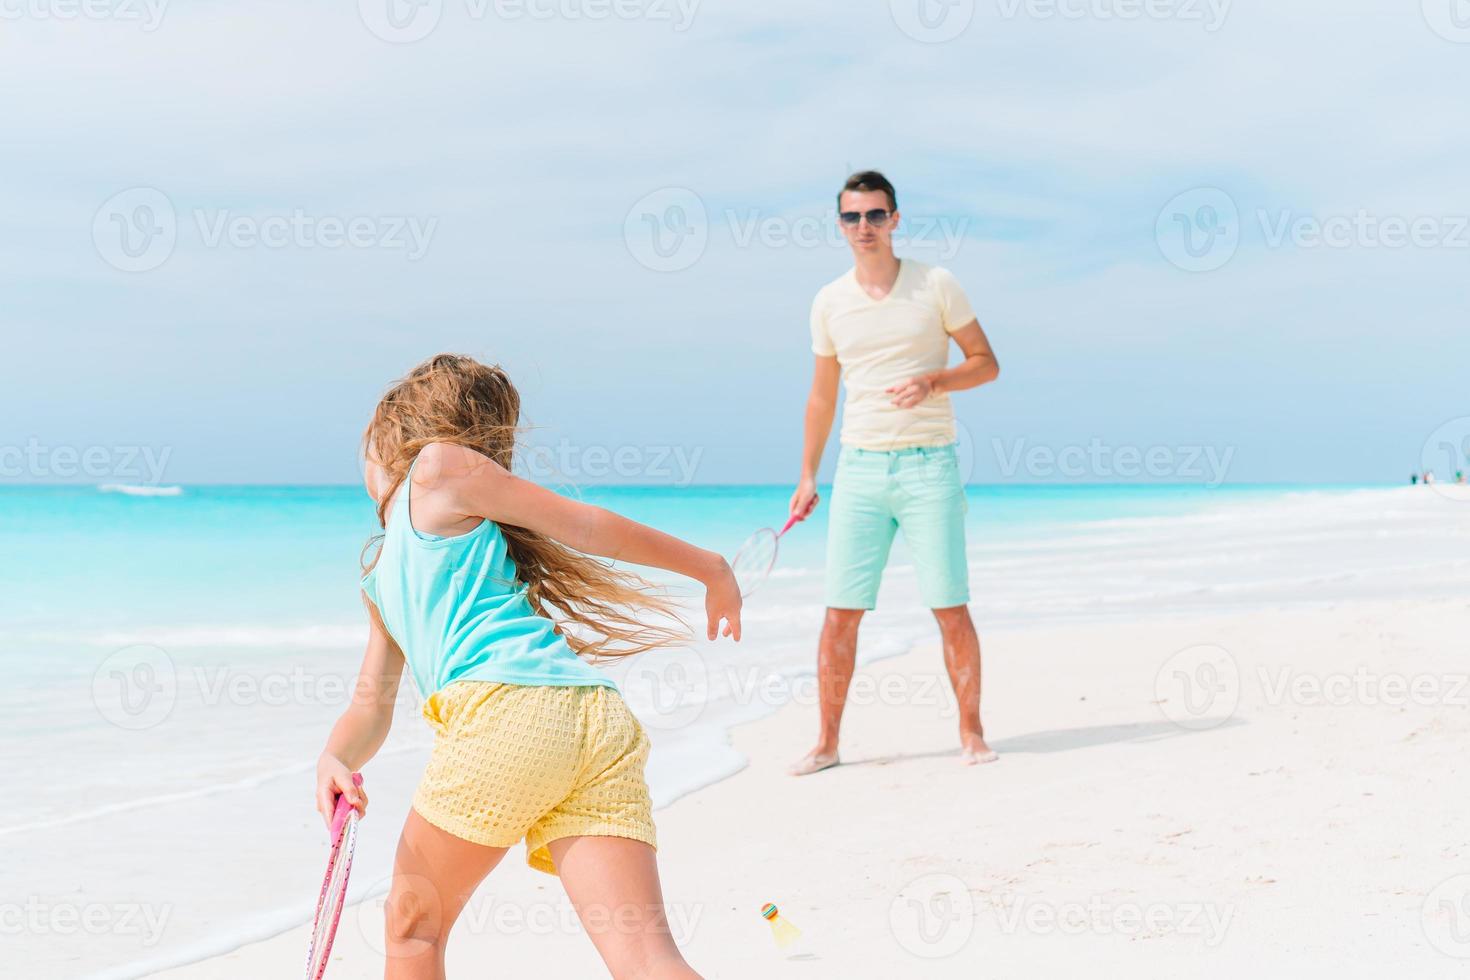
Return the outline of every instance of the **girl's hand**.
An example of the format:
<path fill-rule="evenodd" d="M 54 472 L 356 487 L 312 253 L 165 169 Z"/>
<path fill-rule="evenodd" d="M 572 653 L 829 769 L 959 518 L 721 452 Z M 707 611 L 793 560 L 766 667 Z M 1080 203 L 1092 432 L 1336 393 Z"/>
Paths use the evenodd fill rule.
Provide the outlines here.
<path fill-rule="evenodd" d="M 361 816 L 365 816 L 368 801 L 366 792 L 353 782 L 351 770 L 340 759 L 324 753 L 318 760 L 316 783 L 316 800 L 317 808 L 329 830 L 331 825 L 339 795 L 344 795 Z"/>
<path fill-rule="evenodd" d="M 740 615 L 742 602 L 739 586 L 729 563 L 719 556 L 719 567 L 704 581 L 706 585 L 707 638 L 713 642 L 720 633 L 720 620 L 724 618 L 725 624 L 722 635 L 732 637 L 737 643 L 741 637 Z"/>

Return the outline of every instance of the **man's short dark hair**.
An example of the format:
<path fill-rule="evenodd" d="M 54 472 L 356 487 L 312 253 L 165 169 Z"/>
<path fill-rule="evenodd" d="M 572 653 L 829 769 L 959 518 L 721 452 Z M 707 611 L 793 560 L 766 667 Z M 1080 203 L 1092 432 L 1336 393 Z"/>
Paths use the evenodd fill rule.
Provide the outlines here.
<path fill-rule="evenodd" d="M 881 191 L 887 195 L 890 211 L 897 212 L 896 194 L 893 185 L 882 173 L 874 170 L 853 173 L 846 181 L 838 195 L 838 207 L 841 208 L 841 195 L 849 191 L 872 192 Z"/>

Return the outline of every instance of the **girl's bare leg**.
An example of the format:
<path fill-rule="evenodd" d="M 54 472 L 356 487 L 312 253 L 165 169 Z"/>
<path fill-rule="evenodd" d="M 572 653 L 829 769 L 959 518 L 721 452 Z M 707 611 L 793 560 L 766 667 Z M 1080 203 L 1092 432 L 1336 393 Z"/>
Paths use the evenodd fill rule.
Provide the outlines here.
<path fill-rule="evenodd" d="M 586 930 L 615 980 L 700 980 L 700 975 L 687 965 L 672 937 L 664 908 L 654 849 L 645 843 L 620 837 L 583 836 L 562 838 L 547 844 L 567 893 Z"/>
<path fill-rule="evenodd" d="M 386 952 L 385 980 L 444 980 L 444 951 L 451 928 L 482 879 L 499 863 L 508 849 L 482 846 L 463 840 L 426 822 L 416 811 L 410 810 L 398 846 L 389 897 L 385 910 Z"/>

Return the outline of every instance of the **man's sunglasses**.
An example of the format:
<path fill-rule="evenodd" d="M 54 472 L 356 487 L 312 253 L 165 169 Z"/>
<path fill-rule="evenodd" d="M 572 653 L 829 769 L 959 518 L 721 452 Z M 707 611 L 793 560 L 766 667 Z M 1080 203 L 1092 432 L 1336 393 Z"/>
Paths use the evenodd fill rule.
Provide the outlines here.
<path fill-rule="evenodd" d="M 880 228 L 886 225 L 892 216 L 890 210 L 879 208 L 869 210 L 865 212 L 853 211 L 843 211 L 838 214 L 843 225 L 854 227 L 859 225 L 860 221 L 865 218 L 871 227 Z"/>

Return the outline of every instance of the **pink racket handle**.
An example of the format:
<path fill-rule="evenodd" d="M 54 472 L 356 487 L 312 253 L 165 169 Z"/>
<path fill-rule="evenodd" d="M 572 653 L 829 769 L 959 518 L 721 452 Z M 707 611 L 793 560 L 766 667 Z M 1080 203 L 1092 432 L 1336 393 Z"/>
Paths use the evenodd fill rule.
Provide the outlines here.
<path fill-rule="evenodd" d="M 800 514 L 794 514 L 790 517 L 786 517 L 786 522 L 776 534 L 778 538 L 799 523 L 811 516 L 811 511 L 816 510 L 818 501 L 823 499 L 819 497 L 813 497 L 807 506 L 807 510 Z"/>
<path fill-rule="evenodd" d="M 778 538 L 782 536 L 792 527 L 797 523 L 805 519 L 814 510 L 819 498 L 814 496 L 813 500 L 804 513 L 791 515 L 785 524 L 777 535 Z"/>
<path fill-rule="evenodd" d="M 340 839 L 347 820 L 354 809 L 345 793 L 338 795 L 330 832 L 332 841 L 336 842 Z M 363 782 L 362 773 L 352 773 L 352 780 L 355 786 L 361 786 Z"/>

